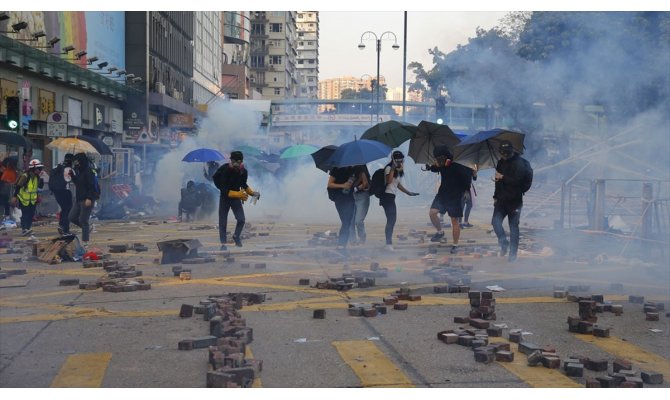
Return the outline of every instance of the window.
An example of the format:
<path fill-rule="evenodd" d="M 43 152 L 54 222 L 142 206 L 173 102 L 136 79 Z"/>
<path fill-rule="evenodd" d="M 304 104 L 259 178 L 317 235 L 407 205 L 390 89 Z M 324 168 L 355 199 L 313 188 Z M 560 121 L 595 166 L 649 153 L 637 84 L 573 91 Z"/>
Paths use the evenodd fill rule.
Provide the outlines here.
<path fill-rule="evenodd" d="M 309 60 L 308 61 L 309 64 L 314 64 L 315 62 L 315 60 L 313 59 L 311 59 Z"/>
<path fill-rule="evenodd" d="M 299 42 L 298 43 L 299 46 L 304 46 L 304 41 L 301 41 Z"/>
<path fill-rule="evenodd" d="M 276 82 L 277 82 L 277 77 L 273 77 L 273 81 Z"/>
<path fill-rule="evenodd" d="M 257 34 L 261 35 L 265 34 L 265 24 L 261 24 L 255 23 L 257 24 L 252 24 L 252 34 Z"/>
<path fill-rule="evenodd" d="M 312 77 L 308 77 L 308 82 L 314 82 L 314 78 Z"/>
<path fill-rule="evenodd" d="M 271 55 L 270 57 L 269 55 L 269 64 L 272 65 L 281 65 L 282 63 L 282 56 L 275 55 Z"/>
<path fill-rule="evenodd" d="M 283 27 L 281 23 L 271 23 L 270 26 L 270 32 L 282 32 L 283 28 L 282 30 Z"/>
<path fill-rule="evenodd" d="M 279 88 L 275 88 L 274 90 L 274 94 L 277 95 L 281 95 L 281 89 Z"/>
<path fill-rule="evenodd" d="M 298 59 L 298 64 L 301 65 L 305 64 L 304 63 L 304 60 L 300 59 L 299 61 Z"/>

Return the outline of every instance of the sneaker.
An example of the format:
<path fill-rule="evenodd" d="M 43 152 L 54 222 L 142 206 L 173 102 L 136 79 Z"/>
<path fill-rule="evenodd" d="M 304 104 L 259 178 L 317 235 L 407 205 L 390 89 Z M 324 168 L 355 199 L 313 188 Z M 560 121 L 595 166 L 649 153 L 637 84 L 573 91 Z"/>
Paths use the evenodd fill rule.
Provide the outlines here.
<path fill-rule="evenodd" d="M 516 261 L 517 257 L 517 255 L 512 253 L 510 253 L 508 257 L 508 261 L 511 262 L 512 262 Z"/>
<path fill-rule="evenodd" d="M 227 250 L 227 246 L 224 244 L 223 243 L 220 247 L 220 251 L 225 251 Z"/>
<path fill-rule="evenodd" d="M 465 228 L 469 228 L 473 227 L 473 225 L 467 222 L 464 223 L 460 225 L 462 226 L 460 227 Z"/>
<path fill-rule="evenodd" d="M 395 251 L 392 245 L 390 244 L 388 244 L 384 246 L 384 250 L 391 252 L 394 252 Z"/>
<path fill-rule="evenodd" d="M 242 243 L 240 238 L 236 236 L 233 236 L 232 238 L 234 242 L 236 247 L 242 247 Z"/>
<path fill-rule="evenodd" d="M 441 240 L 444 236 L 444 231 L 439 231 L 441 232 L 436 232 L 431 238 L 431 242 L 440 242 Z"/>
<path fill-rule="evenodd" d="M 454 245 L 453 244 L 450 250 L 451 255 L 452 254 L 456 254 L 458 251 L 458 246 Z"/>
<path fill-rule="evenodd" d="M 66 233 L 62 227 L 60 226 L 58 226 L 57 231 L 58 229 L 58 233 L 62 236 L 66 234 Z"/>
<path fill-rule="evenodd" d="M 505 257 L 503 256 L 507 255 L 508 248 L 508 244 L 506 243 L 504 243 L 501 245 L 501 249 L 500 256 Z"/>
<path fill-rule="evenodd" d="M 32 234 L 33 232 L 33 230 L 32 229 L 28 229 L 23 231 L 22 236 L 28 236 Z"/>

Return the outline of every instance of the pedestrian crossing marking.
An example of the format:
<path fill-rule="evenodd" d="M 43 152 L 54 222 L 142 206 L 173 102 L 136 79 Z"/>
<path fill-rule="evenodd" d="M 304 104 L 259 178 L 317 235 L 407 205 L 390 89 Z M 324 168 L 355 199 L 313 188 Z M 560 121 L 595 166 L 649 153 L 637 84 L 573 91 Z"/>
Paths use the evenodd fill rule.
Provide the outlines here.
<path fill-rule="evenodd" d="M 359 378 L 362 387 L 389 388 L 415 387 L 410 380 L 372 341 L 360 340 L 358 341 L 336 341 L 332 342 L 345 363 L 350 366 L 353 371 Z"/>

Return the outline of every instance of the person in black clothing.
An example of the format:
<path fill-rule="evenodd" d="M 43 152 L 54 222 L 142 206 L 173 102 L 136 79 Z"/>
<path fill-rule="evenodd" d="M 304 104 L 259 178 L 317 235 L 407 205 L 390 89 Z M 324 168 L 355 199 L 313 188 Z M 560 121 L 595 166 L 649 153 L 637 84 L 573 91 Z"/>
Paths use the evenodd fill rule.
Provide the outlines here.
<path fill-rule="evenodd" d="M 355 167 L 345 167 L 339 168 L 335 167 L 330 170 L 329 179 L 327 184 L 327 188 L 329 199 L 334 202 L 339 217 L 341 221 L 341 226 L 339 232 L 337 249 L 345 253 L 349 237 L 351 225 L 353 221 L 354 211 L 354 207 L 353 186 L 355 178 Z"/>
<path fill-rule="evenodd" d="M 473 196 L 476 196 L 476 191 L 472 181 L 477 180 L 477 173 L 476 169 L 472 169 L 472 176 L 469 188 L 465 192 L 463 196 L 462 202 L 463 206 L 463 218 L 459 218 L 460 228 L 469 228 L 473 226 L 473 225 L 469 223 L 469 216 L 471 211 L 473 207 Z"/>
<path fill-rule="evenodd" d="M 494 201 L 494 210 L 491 222 L 501 248 L 501 256 L 506 256 L 509 247 L 508 261 L 516 261 L 519 241 L 519 229 L 520 215 L 523 203 L 523 191 L 522 186 L 530 173 L 529 168 L 529 163 L 516 152 L 509 141 L 503 141 L 499 147 L 501 157 L 496 166 L 496 171 L 493 178 L 495 182 Z M 501 222 L 507 216 L 510 232 L 509 242 Z"/>
<path fill-rule="evenodd" d="M 69 214 L 73 205 L 72 193 L 69 188 L 69 184 L 72 180 L 72 176 L 71 173 L 74 155 L 68 152 L 64 157 L 64 161 L 56 167 L 54 172 L 59 175 L 54 177 L 51 179 L 60 183 L 57 184 L 50 181 L 50 185 L 49 185 L 60 208 L 58 232 L 62 235 L 70 233 L 70 227 Z"/>
<path fill-rule="evenodd" d="M 220 190 L 219 207 L 219 231 L 221 246 L 220 250 L 227 250 L 227 235 L 226 231 L 227 227 L 228 212 L 232 209 L 234 215 L 237 222 L 232 239 L 237 247 L 242 247 L 241 235 L 245 222 L 245 217 L 242 203 L 247 200 L 250 195 L 260 199 L 260 193 L 253 190 L 247 183 L 248 174 L 243 164 L 243 153 L 239 151 L 233 151 L 230 156 L 230 163 L 223 164 L 214 174 L 212 178 L 216 186 Z"/>
<path fill-rule="evenodd" d="M 202 201 L 196 188 L 193 180 L 189 180 L 185 189 L 181 189 L 181 198 L 178 207 L 178 218 L 179 222 L 183 222 L 182 216 L 184 212 L 186 215 L 186 221 L 191 221 L 195 216 L 196 212 Z"/>
<path fill-rule="evenodd" d="M 435 165 L 426 165 L 426 169 L 432 172 L 440 173 L 441 179 L 440 186 L 429 211 L 430 220 L 437 231 L 430 240 L 433 242 L 440 242 L 444 236 L 444 232 L 438 214 L 447 214 L 451 220 L 453 242 L 451 250 L 452 254 L 457 252 L 457 248 L 460 237 L 460 227 L 458 219 L 463 216 L 463 206 L 462 201 L 464 194 L 470 187 L 472 176 L 472 169 L 453 162 L 453 157 L 447 146 L 439 146 L 435 148 L 433 153 L 437 160 Z"/>
<path fill-rule="evenodd" d="M 72 181 L 74 182 L 76 190 L 75 198 L 75 202 L 69 214 L 70 222 L 82 229 L 82 245 L 86 248 L 90 238 L 90 230 L 89 219 L 97 196 L 95 192 L 95 180 L 94 173 L 88 158 L 85 153 L 76 153 L 73 159 L 73 166 Z"/>

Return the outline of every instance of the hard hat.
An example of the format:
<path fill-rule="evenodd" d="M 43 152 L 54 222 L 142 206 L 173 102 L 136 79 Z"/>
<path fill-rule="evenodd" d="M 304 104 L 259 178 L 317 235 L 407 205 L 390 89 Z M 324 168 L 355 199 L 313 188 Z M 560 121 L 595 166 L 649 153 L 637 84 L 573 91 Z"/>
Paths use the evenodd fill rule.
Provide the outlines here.
<path fill-rule="evenodd" d="M 43 167 L 43 165 L 39 159 L 34 159 L 29 162 L 29 168 L 38 168 Z"/>

